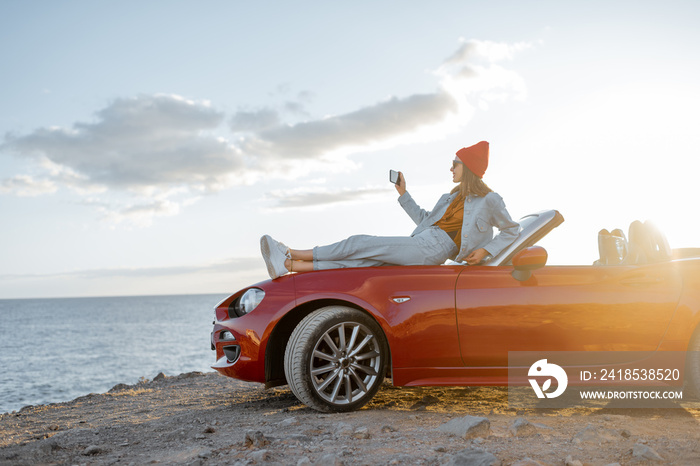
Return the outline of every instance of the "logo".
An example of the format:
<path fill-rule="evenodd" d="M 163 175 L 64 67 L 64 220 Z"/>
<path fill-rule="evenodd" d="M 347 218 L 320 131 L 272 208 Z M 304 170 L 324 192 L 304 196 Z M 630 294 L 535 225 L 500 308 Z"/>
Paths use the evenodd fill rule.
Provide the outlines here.
<path fill-rule="evenodd" d="M 566 372 L 558 365 L 547 362 L 547 359 L 542 359 L 535 362 L 530 368 L 528 372 L 528 376 L 533 377 L 548 377 L 540 388 L 537 379 L 532 378 L 528 379 L 538 398 L 555 398 L 561 395 L 565 390 L 568 384 L 568 378 Z M 550 393 L 546 393 L 551 386 L 553 377 L 557 383 L 557 389 Z"/>

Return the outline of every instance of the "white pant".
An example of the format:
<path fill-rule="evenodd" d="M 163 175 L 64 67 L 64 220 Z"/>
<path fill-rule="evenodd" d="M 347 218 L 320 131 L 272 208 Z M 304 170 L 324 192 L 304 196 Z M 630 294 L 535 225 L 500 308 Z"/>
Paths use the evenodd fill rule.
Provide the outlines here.
<path fill-rule="evenodd" d="M 443 263 L 450 257 L 457 253 L 457 247 L 455 243 L 442 229 L 434 226 L 423 231 L 414 236 L 404 237 L 385 237 L 365 235 L 355 235 L 336 243 L 325 246 L 318 246 L 313 249 L 314 269 L 318 270 L 351 267 L 363 267 L 389 265 L 438 265 Z"/>

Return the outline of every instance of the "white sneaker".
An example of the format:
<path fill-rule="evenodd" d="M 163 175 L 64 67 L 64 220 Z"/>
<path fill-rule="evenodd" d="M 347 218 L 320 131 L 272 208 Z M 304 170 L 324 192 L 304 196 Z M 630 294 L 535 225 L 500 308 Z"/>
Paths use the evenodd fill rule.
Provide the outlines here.
<path fill-rule="evenodd" d="M 261 247 L 261 251 L 267 267 L 268 273 L 273 280 L 288 273 L 285 263 L 286 259 L 291 259 L 289 248 L 282 243 L 273 239 L 268 235 L 262 236 L 260 241 Z"/>

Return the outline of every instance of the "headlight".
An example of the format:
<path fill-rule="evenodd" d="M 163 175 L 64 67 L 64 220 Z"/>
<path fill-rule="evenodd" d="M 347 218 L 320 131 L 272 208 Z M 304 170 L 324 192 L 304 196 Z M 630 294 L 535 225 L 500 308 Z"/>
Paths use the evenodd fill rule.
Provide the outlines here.
<path fill-rule="evenodd" d="M 262 289 L 252 288 L 248 290 L 235 302 L 234 309 L 235 314 L 240 317 L 245 315 L 251 312 L 258 306 L 265 296 L 265 292 Z"/>

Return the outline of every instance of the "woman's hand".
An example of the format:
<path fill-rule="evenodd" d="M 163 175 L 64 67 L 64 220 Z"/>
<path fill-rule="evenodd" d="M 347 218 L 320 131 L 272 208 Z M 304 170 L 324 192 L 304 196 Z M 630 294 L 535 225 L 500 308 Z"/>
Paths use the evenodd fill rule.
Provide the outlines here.
<path fill-rule="evenodd" d="M 488 255 L 488 251 L 483 248 L 481 248 L 474 251 L 467 256 L 466 261 L 469 265 L 476 265 L 480 263 Z"/>
<path fill-rule="evenodd" d="M 399 178 L 398 183 L 395 184 L 395 187 L 400 196 L 404 194 L 406 191 L 406 184 L 405 179 L 403 173 L 399 171 Z"/>

